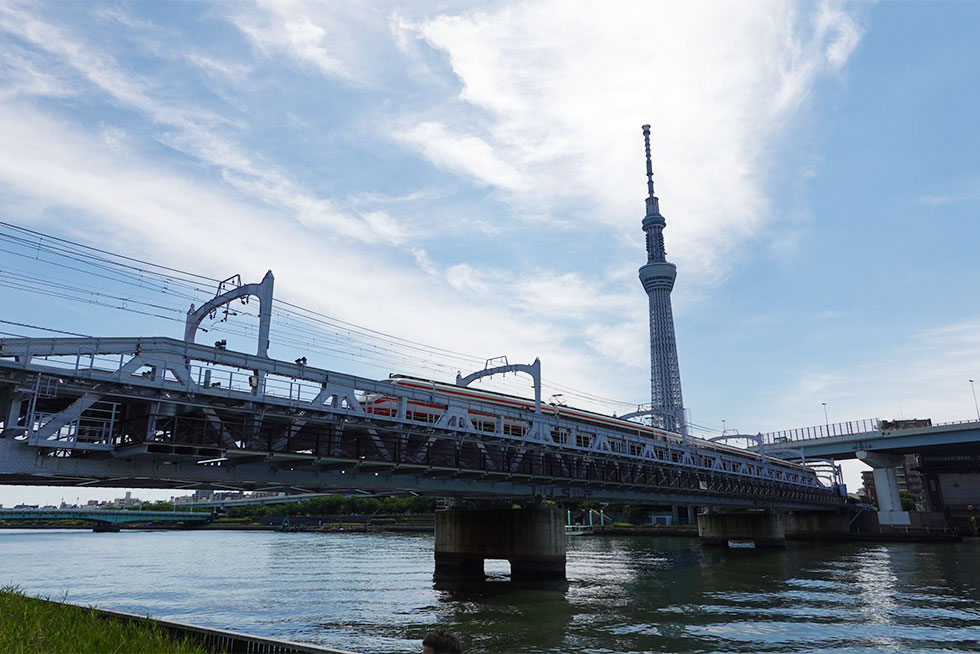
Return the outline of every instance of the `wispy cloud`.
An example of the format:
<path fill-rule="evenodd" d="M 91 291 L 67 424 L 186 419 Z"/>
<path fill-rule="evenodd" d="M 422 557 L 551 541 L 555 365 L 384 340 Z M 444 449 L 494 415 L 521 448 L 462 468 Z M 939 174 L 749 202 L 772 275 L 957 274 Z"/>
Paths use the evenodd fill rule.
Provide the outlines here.
<path fill-rule="evenodd" d="M 913 417 L 929 417 L 937 420 L 968 419 L 975 409 L 968 380 L 980 376 L 977 365 L 980 360 L 980 316 L 934 327 L 893 344 L 884 344 L 864 351 L 861 358 L 846 366 L 836 364 L 832 370 L 822 365 L 810 365 L 788 377 L 792 380 L 772 398 L 770 416 L 760 417 L 760 427 L 764 429 L 805 426 L 791 423 L 786 416 L 815 415 L 822 402 L 827 402 L 832 412 L 831 422 L 870 418 Z"/>
<path fill-rule="evenodd" d="M 313 23 L 309 18 L 294 11 L 294 3 L 265 3 L 268 13 L 258 14 L 238 14 L 236 24 L 258 48 L 266 52 L 281 50 L 301 61 L 308 63 L 323 73 L 346 78 L 353 77 L 354 71 L 335 53 L 341 48 L 328 46 L 330 39 L 327 30 L 322 25 Z"/>
<path fill-rule="evenodd" d="M 613 3 L 598 10 L 586 3 L 496 4 L 473 11 L 468 3 L 393 8 L 383 3 L 343 5 L 296 1 L 219 6 L 208 19 L 226 20 L 235 55 L 193 38 L 167 51 L 166 30 L 137 15 L 109 9 L 97 20 L 127 28 L 125 48 L 26 4 L 0 7 L 0 29 L 25 48 L 9 57 L 9 68 L 21 72 L 22 87 L 0 104 L 0 182 L 7 195 L 32 199 L 56 216 L 73 215 L 75 235 L 135 249 L 153 243 L 155 257 L 207 272 L 273 267 L 288 298 L 375 327 L 395 324 L 399 335 L 490 356 L 507 352 L 514 361 L 542 356 L 550 378 L 628 398 L 647 394 L 645 300 L 635 276 L 642 259 L 643 155 L 639 124 L 653 122 L 656 183 L 668 221 L 668 251 L 684 272 L 685 287 L 674 294 L 678 305 L 727 273 L 733 253 L 771 221 L 765 178 L 780 136 L 804 106 L 816 80 L 839 71 L 861 36 L 848 13 L 829 3 L 805 14 L 777 1 L 702 10 L 681 5 L 657 5 L 655 21 L 636 21 L 637 6 Z M 31 99 L 60 88 L 104 109 L 98 125 L 76 112 L 70 120 Z M 142 56 L 189 74 L 196 94 L 169 75 L 136 65 Z M 298 141 L 280 141 L 280 125 L 264 125 L 255 113 L 305 128 Z M 245 92 L 264 85 L 278 92 L 252 96 Z M 265 113 L 259 102 L 288 104 Z M 318 186 L 320 175 L 342 180 Z"/>
<path fill-rule="evenodd" d="M 319 197 L 292 179 L 289 173 L 277 166 L 262 162 L 258 157 L 242 148 L 228 132 L 232 129 L 230 121 L 214 112 L 161 98 L 163 93 L 139 77 L 124 70 L 110 54 L 86 45 L 58 26 L 44 21 L 23 9 L 7 6 L 0 9 L 0 28 L 30 41 L 34 46 L 60 58 L 64 65 L 74 68 L 85 80 L 118 103 L 143 115 L 161 129 L 156 136 L 161 143 L 190 155 L 205 165 L 217 168 L 225 180 L 244 194 L 278 208 L 290 211 L 302 225 L 370 243 L 381 240 L 397 243 L 405 239 L 404 231 L 391 216 L 376 211 L 363 215 L 343 207 L 336 200 Z"/>
<path fill-rule="evenodd" d="M 520 191 L 525 189 L 529 181 L 510 165 L 501 159 L 490 145 L 480 137 L 468 134 L 450 131 L 445 125 L 433 122 L 423 122 L 403 131 L 395 132 L 396 139 L 419 150 L 439 167 L 449 171 L 468 176 L 479 184 L 487 185 L 511 191 Z"/>
<path fill-rule="evenodd" d="M 637 20 L 635 5 L 613 4 L 593 13 L 585 3 L 543 2 L 398 22 L 401 27 L 445 54 L 462 87 L 457 102 L 433 107 L 414 138 L 401 139 L 434 164 L 505 192 L 518 211 L 559 211 L 572 200 L 592 210 L 578 214 L 626 229 L 636 222 L 638 196 L 642 196 L 642 149 L 637 126 L 648 121 L 653 124 L 656 178 L 669 224 L 669 247 L 675 260 L 682 265 L 688 280 L 717 280 L 728 268 L 727 254 L 770 221 L 765 185 L 768 152 L 805 100 L 816 78 L 839 71 L 859 42 L 862 31 L 856 20 L 835 4 L 823 3 L 810 13 L 797 13 L 791 4 L 772 2 L 715 6 L 709 13 L 694 5 L 657 5 L 657 21 Z"/>
<path fill-rule="evenodd" d="M 919 197 L 919 203 L 929 206 L 939 206 L 951 204 L 955 204 L 969 202 L 974 202 L 980 200 L 980 194 L 966 194 L 952 195 L 948 194 L 940 195 L 924 195 Z"/>

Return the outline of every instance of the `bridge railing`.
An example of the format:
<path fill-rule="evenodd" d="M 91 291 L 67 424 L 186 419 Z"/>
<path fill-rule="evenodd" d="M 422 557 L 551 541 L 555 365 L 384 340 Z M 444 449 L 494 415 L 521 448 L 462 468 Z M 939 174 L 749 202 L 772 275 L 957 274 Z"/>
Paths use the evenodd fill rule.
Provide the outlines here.
<path fill-rule="evenodd" d="M 879 430 L 880 424 L 878 418 L 870 418 L 861 420 L 849 421 L 771 432 L 760 435 L 761 441 L 767 445 L 779 445 L 787 443 L 846 436 L 877 431 Z"/>

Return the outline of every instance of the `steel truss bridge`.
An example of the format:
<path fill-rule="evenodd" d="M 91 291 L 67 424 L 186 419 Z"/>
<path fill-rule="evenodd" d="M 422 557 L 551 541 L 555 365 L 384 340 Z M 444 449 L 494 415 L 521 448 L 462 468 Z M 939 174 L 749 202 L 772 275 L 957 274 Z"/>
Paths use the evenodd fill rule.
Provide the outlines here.
<path fill-rule="evenodd" d="M 837 489 L 757 455 L 681 437 L 652 439 L 638 427 L 601 427 L 561 414 L 562 407 L 540 406 L 540 366 L 534 381 L 538 399 L 532 408 L 515 408 L 459 397 L 432 389 L 415 388 L 308 366 L 194 343 L 192 331 L 189 338 L 0 338 L 0 483 L 100 487 L 202 488 L 299 492 L 325 491 L 386 495 L 430 494 L 450 497 L 529 498 L 772 508 L 787 510 L 834 509 L 844 504 Z M 372 401 L 379 396 L 395 399 L 398 409 L 386 415 L 373 412 Z M 410 406 L 436 406 L 438 411 L 420 414 Z M 533 375 L 535 366 L 511 366 Z"/>
<path fill-rule="evenodd" d="M 68 520 L 81 520 L 109 524 L 142 523 L 152 522 L 157 523 L 165 522 L 191 524 L 208 524 L 211 520 L 212 514 L 208 512 L 200 512 L 196 513 L 184 511 L 180 512 L 160 511 L 88 509 L 0 509 L 0 521 Z"/>

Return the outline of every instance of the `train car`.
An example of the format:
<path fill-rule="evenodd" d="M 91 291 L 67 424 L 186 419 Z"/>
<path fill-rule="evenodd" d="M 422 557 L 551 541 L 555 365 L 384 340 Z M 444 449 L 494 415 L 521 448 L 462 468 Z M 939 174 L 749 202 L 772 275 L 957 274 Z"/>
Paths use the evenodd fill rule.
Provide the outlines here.
<path fill-rule="evenodd" d="M 558 446 L 590 450 L 601 429 L 606 436 L 610 454 L 641 458 L 649 445 L 656 448 L 658 444 L 685 444 L 693 447 L 696 454 L 709 458 L 717 454 L 725 454 L 729 462 L 734 459 L 756 467 L 765 466 L 780 472 L 780 476 L 809 485 L 819 485 L 815 471 L 803 465 L 769 457 L 733 446 L 692 437 L 685 440 L 680 434 L 635 422 L 563 405 L 541 404 L 541 411 L 546 414 L 573 420 L 577 423 L 574 435 L 565 427 L 552 428 L 551 439 Z M 481 405 L 506 407 L 527 414 L 527 419 L 508 417 L 502 419 L 502 435 L 506 437 L 523 437 L 530 428 L 535 403 L 530 399 L 496 392 L 476 389 L 403 375 L 392 374 L 388 380 L 395 385 L 432 392 L 432 402 L 413 400 L 407 402 L 405 419 L 434 425 L 442 417 L 451 399 L 470 404 L 467 414 L 475 429 L 488 434 L 497 434 L 497 415 L 474 407 Z M 398 414 L 399 397 L 374 394 L 366 398 L 365 411 L 375 415 L 394 417 Z M 677 449 L 669 454 L 678 462 Z"/>

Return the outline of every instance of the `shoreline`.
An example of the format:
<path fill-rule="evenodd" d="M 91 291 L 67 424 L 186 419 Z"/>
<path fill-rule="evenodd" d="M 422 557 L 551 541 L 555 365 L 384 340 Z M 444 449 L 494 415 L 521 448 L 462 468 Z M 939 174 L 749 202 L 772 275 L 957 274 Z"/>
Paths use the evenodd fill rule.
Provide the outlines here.
<path fill-rule="evenodd" d="M 99 643 L 122 643 L 126 651 L 140 651 L 147 646 L 153 651 L 193 654 L 205 654 L 217 652 L 248 652 L 258 654 L 356 654 L 346 650 L 207 627 L 67 602 L 36 596 L 32 597 L 13 589 L 0 589 L 0 600 L 8 611 L 20 618 L 14 623 L 0 624 L 0 631 L 4 640 L 31 641 L 36 647 L 27 647 L 24 651 L 55 651 L 53 641 L 58 641 L 62 647 L 66 638 L 73 645 L 89 651 Z M 44 632 L 48 638 L 37 648 L 38 631 Z"/>
<path fill-rule="evenodd" d="M 339 526 L 322 525 L 313 527 L 289 527 L 285 529 L 275 525 L 212 524 L 196 526 L 149 525 L 137 524 L 119 525 L 121 530 L 140 531 L 194 531 L 198 530 L 225 531 L 300 533 L 421 533 L 434 534 L 434 525 L 353 524 L 349 523 Z M 796 534 L 787 534 L 785 540 L 797 542 L 838 542 L 952 543 L 963 542 L 964 538 L 961 534 L 875 533 L 860 532 L 834 533 L 809 532 Z M 635 536 L 653 538 L 699 538 L 698 529 L 694 526 L 616 526 L 612 527 L 594 527 L 593 532 L 569 537 L 576 538 L 602 536 Z M 95 525 L 59 525 L 58 524 L 0 525 L 0 529 L 40 530 L 61 529 L 92 531 Z"/>

